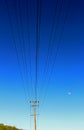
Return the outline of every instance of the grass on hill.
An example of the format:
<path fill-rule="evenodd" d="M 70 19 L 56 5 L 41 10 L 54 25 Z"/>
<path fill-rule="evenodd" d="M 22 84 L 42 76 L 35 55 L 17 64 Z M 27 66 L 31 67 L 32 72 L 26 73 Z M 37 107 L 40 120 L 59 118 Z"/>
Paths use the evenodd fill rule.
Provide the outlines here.
<path fill-rule="evenodd" d="M 12 128 L 12 126 L 8 126 L 3 124 L 0 124 L 0 130 L 21 130 L 13 126 Z"/>

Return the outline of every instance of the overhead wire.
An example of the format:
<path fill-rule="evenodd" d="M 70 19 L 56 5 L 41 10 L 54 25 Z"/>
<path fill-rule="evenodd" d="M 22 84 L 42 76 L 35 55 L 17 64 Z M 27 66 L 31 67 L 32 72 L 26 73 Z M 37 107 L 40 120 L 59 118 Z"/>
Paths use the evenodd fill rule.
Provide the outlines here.
<path fill-rule="evenodd" d="M 42 16 L 42 0 L 39 0 L 39 6 L 38 4 L 39 8 L 39 11 L 38 9 L 39 14 L 38 21 L 38 39 L 39 47 L 40 49 L 41 36 L 41 28 Z M 38 69 L 39 67 L 39 56 L 38 57 Z M 39 48 L 38 53 L 39 54 L 40 50 Z M 40 89 L 40 86 L 37 87 L 39 87 L 38 90 Z M 38 94 L 38 98 L 41 98 L 39 96 Z M 39 85 L 39 84 L 38 83 L 38 85 Z M 39 94 L 39 91 L 38 92 Z"/>
<path fill-rule="evenodd" d="M 21 44 L 22 41 L 21 40 L 20 32 L 21 34 L 20 29 L 18 18 L 17 9 L 17 0 L 14 0 L 14 7 L 16 20 L 16 24 L 17 28 L 18 36 L 19 43 Z M 24 64 L 24 61 L 23 50 L 21 54 L 22 54 L 22 60 Z M 29 90 L 27 93 L 27 97 L 29 95 L 28 92 L 29 94 Z M 25 63 L 24 66 L 25 68 Z M 26 76 L 25 79 L 27 78 Z M 22 49 L 21 48 L 21 50 L 22 50 Z M 25 89 L 26 89 L 26 88 L 25 87 Z"/>
<path fill-rule="evenodd" d="M 41 24 L 42 12 L 42 0 L 39 0 L 39 16 L 38 21 L 39 19 L 38 24 L 38 42 L 40 46 L 40 42 L 41 38 L 40 40 L 41 36 L 40 38 L 41 30 Z M 39 53 L 39 50 L 38 51 Z"/>
<path fill-rule="evenodd" d="M 28 36 L 27 34 L 28 38 L 27 37 L 28 41 L 28 48 L 30 56 L 29 59 L 30 57 L 29 61 L 30 59 L 30 81 L 31 79 L 30 88 L 30 97 L 31 99 L 33 94 L 33 90 L 32 77 L 32 66 L 31 53 L 31 47 L 30 43 L 31 45 L 30 38 L 30 32 L 29 19 L 29 5 L 28 0 L 26 0 L 26 16 L 27 24 L 27 28 Z M 31 130 L 32 126 L 31 128 L 31 105 L 30 107 L 30 130 Z"/>
<path fill-rule="evenodd" d="M 38 78 L 38 51 L 39 47 L 38 38 L 38 0 L 36 0 L 36 72 L 35 85 L 35 99 L 37 99 L 37 92 Z"/>
<path fill-rule="evenodd" d="M 48 48 L 46 59 L 46 62 L 44 66 L 44 70 L 42 76 L 42 86 L 41 84 L 42 88 L 40 90 L 40 94 L 43 90 L 43 86 L 44 80 L 44 74 L 46 71 L 46 66 L 48 63 L 49 55 L 50 49 L 51 45 L 50 47 L 51 43 L 51 42 L 54 30 L 55 22 L 55 20 L 57 12 L 58 0 L 56 2 L 55 11 L 54 12 L 56 13 L 54 13 L 52 26 L 49 39 Z"/>
<path fill-rule="evenodd" d="M 29 83 L 28 80 L 28 76 L 29 70 L 27 65 L 26 54 L 25 40 L 24 36 L 24 32 L 22 19 L 21 10 L 21 0 L 19 0 L 18 3 L 19 15 L 20 25 L 21 29 L 22 43 L 22 48 L 24 60 L 25 68 L 25 72 L 26 76 L 27 88 L 29 92 L 28 86 L 29 88 L 28 83 Z M 30 93 L 31 92 L 27 93 L 30 94 Z M 30 98 L 30 95 L 29 96 Z"/>
<path fill-rule="evenodd" d="M 58 56 L 58 51 L 59 51 L 62 38 L 65 26 L 68 16 L 70 9 L 71 4 L 71 0 L 69 0 L 69 1 L 66 13 L 64 20 L 64 21 L 61 32 L 60 33 L 59 39 L 56 51 L 54 60 L 51 71 L 49 76 L 48 85 L 49 83 L 51 79 L 51 78 L 54 68 L 56 62 L 57 54 Z M 46 86 L 46 91 L 45 92 L 43 101 L 42 105 L 42 107 L 44 103 L 46 98 L 47 94 L 49 88 L 47 87 Z"/>
<path fill-rule="evenodd" d="M 16 54 L 18 64 L 20 75 L 22 82 L 23 89 L 25 96 L 25 100 L 27 103 L 27 96 L 24 83 L 24 79 L 22 74 L 20 62 L 19 58 L 18 51 L 15 38 L 14 34 L 13 27 L 11 19 L 10 11 L 9 10 L 8 2 L 9 1 L 5 0 L 5 3 L 8 15 L 10 27 L 11 34 L 14 46 Z"/>
<path fill-rule="evenodd" d="M 57 30 L 58 25 L 59 24 L 56 24 L 56 20 L 55 22 L 56 16 L 57 15 L 58 17 L 57 22 L 58 23 L 59 23 L 59 19 L 61 11 L 62 5 L 62 3 L 60 9 L 58 16 L 57 13 L 58 4 L 58 0 L 56 2 L 55 9 L 54 13 L 53 18 L 52 28 L 51 28 L 49 40 L 48 45 L 48 49 L 46 57 L 46 61 L 44 66 L 44 70 L 42 76 L 42 83 L 41 87 L 42 85 L 40 92 L 41 95 L 43 91 L 44 81 L 45 83 L 45 79 L 44 76 L 45 78 L 44 74 L 47 74 L 49 63 L 49 59 L 50 55 L 49 54 L 52 48 L 53 48 L 53 44 L 54 44 L 52 41 L 53 36 L 53 32 L 54 34 L 58 31 Z M 55 24 L 56 25 L 57 25 L 56 27 L 56 30 L 55 28 Z M 55 29 L 55 32 L 54 33 L 54 29 Z M 51 42 L 52 43 L 52 47 L 51 44 Z"/>
<path fill-rule="evenodd" d="M 39 87 L 37 86 L 38 84 L 38 70 L 39 56 L 39 52 L 40 38 L 41 28 L 41 24 L 42 10 L 42 0 L 36 0 L 36 86 Z M 38 90 L 38 88 L 36 89 Z M 36 93 L 36 95 L 37 95 L 37 94 Z"/>
<path fill-rule="evenodd" d="M 37 56 L 38 60 L 37 58 L 38 61 L 37 62 L 38 66 L 37 67 L 39 71 L 39 54 L 40 50 L 39 49 L 41 38 L 41 22 L 42 18 L 41 20 L 42 16 L 42 0 L 38 0 L 40 1 L 36 1 L 38 2 L 37 7 L 38 5 L 37 9 L 38 7 L 37 12 L 37 18 L 38 22 L 36 23 L 38 24 L 37 27 L 38 25 L 37 30 L 38 28 L 37 32 L 38 38 L 37 36 L 38 47 L 38 51 L 37 49 L 38 53 Z M 38 126 L 38 130 L 39 128 L 39 104 L 38 107 L 38 112 L 37 110 L 38 114 L 37 118 Z M 37 90 L 39 90 L 40 87 L 38 82 L 38 86 Z M 40 98 L 38 97 L 37 97 L 38 99 Z M 40 75 L 36 75 L 38 76 Z M 37 78 L 38 78 L 39 77 L 37 77 Z M 39 91 L 38 92 L 39 94 Z M 37 94 L 37 96 L 38 96 L 38 95 Z"/>
<path fill-rule="evenodd" d="M 31 79 L 30 87 L 32 90 L 32 94 L 33 92 L 33 88 L 32 84 L 33 86 L 32 81 L 32 66 L 31 53 L 31 47 L 30 43 L 31 45 L 30 38 L 30 31 L 29 18 L 29 5 L 28 0 L 26 0 L 26 14 L 27 24 L 27 28 L 28 36 L 27 34 L 28 38 L 27 37 L 28 41 L 28 48 L 30 56 L 29 55 L 30 60 L 29 58 L 30 62 L 30 65 L 29 63 L 30 67 L 30 81 Z"/>

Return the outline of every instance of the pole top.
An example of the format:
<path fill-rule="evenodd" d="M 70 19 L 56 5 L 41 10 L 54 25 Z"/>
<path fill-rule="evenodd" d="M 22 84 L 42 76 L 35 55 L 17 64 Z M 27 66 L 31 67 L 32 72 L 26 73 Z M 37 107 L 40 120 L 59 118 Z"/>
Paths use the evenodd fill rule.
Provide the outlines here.
<path fill-rule="evenodd" d="M 30 103 L 39 103 L 39 100 L 30 100 Z"/>

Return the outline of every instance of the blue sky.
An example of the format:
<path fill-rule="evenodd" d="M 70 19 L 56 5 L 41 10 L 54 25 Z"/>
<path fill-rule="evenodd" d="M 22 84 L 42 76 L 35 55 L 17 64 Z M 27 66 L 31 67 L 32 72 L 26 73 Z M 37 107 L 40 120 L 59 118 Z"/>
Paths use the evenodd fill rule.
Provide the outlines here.
<path fill-rule="evenodd" d="M 38 98 L 40 101 L 39 111 L 40 115 L 37 121 L 38 126 L 38 130 L 84 130 L 84 79 L 84 37 L 83 39 L 84 31 L 83 33 L 84 27 L 84 16 L 83 1 L 75 0 L 71 0 L 70 10 L 64 27 L 63 34 L 61 38 L 60 47 L 57 55 L 55 59 L 57 45 L 60 38 L 60 34 L 62 29 L 65 17 L 67 13 L 67 9 L 69 0 L 63 0 L 58 0 L 57 12 L 54 20 L 55 20 L 54 28 L 52 37 L 52 41 L 50 42 L 50 46 L 49 53 L 48 50 L 50 34 L 52 28 L 54 12 L 55 12 L 56 0 L 42 0 L 41 3 L 42 7 L 41 14 L 40 18 L 40 8 L 39 6 L 40 36 L 39 44 L 38 63 L 38 84 L 37 86 Z M 29 100 L 34 99 L 34 89 L 36 68 L 35 66 L 36 36 L 36 32 L 35 28 L 36 20 L 36 0 L 28 0 L 28 4 L 26 0 L 21 0 L 19 4 L 19 0 L 14 1 L 12 0 L 8 0 L 8 9 L 5 0 L 1 0 L 0 3 L 0 123 L 11 125 L 15 125 L 17 127 L 26 129 L 30 129 L 30 107 Z M 17 49 L 19 62 L 20 66 L 18 64 L 17 55 L 14 47 L 13 35 L 15 42 Z M 33 129 L 33 117 L 31 117 L 31 130 Z M 57 27 L 57 32 L 53 41 L 54 32 Z M 25 59 L 26 57 L 27 69 L 26 71 Z M 47 53 L 49 57 L 49 59 L 47 63 Z M 61 4 L 63 6 L 60 13 Z M 12 35 L 11 28 L 14 34 Z M 20 77 L 22 72 L 22 78 Z M 21 14 L 21 20 L 20 17 L 20 12 Z M 29 40 L 30 42 L 30 48 L 29 45 Z M 21 7 L 19 10 L 19 5 Z M 26 95 L 24 89 L 25 87 Z M 32 109 L 31 113 L 33 113 Z"/>

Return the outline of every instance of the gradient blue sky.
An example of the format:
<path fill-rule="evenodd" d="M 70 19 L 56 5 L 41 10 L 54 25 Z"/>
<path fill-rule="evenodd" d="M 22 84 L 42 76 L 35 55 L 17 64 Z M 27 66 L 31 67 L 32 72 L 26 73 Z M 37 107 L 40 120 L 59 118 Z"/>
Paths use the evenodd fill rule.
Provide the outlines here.
<path fill-rule="evenodd" d="M 57 13 L 55 20 L 55 27 L 58 26 L 57 32 L 54 43 L 53 50 L 51 49 L 49 53 L 49 62 L 47 66 L 46 61 L 46 56 L 48 52 L 48 48 L 50 33 L 52 26 L 53 21 L 53 17 L 55 9 L 56 0 L 42 0 L 42 11 L 40 29 L 39 57 L 38 58 L 38 96 L 40 100 L 40 115 L 38 118 L 38 130 L 84 130 L 84 11 L 83 7 L 84 3 L 83 0 L 71 0 L 71 4 L 69 14 L 67 19 L 62 37 L 59 51 L 56 60 L 54 68 L 53 67 L 53 63 L 55 59 L 56 50 L 57 44 L 59 40 L 60 34 L 66 13 L 69 0 L 63 0 L 62 9 L 59 19 L 59 23 L 57 26 L 57 20 L 62 0 L 58 0 L 58 4 Z M 23 82 L 20 75 L 18 63 L 14 46 L 13 39 L 12 34 L 11 36 L 10 21 L 8 15 L 7 7 L 5 3 L 5 0 L 1 0 L 0 3 L 0 123 L 11 125 L 15 125 L 17 127 L 30 130 L 30 107 L 29 100 L 34 98 L 34 94 L 35 72 L 35 49 L 36 45 L 35 40 L 35 27 L 36 19 L 35 15 L 36 15 L 35 9 L 36 5 L 35 6 L 36 0 L 28 0 L 28 6 L 25 0 L 21 0 L 21 9 L 22 25 L 24 33 L 24 37 L 25 51 L 26 58 L 28 71 L 26 76 L 25 69 L 25 65 L 22 56 L 22 50 L 23 44 L 21 31 L 22 31 L 19 14 L 19 10 L 18 8 L 19 4 L 19 0 L 17 0 L 16 10 L 20 32 L 20 41 L 19 38 L 16 18 L 15 9 L 15 0 L 8 0 L 9 14 L 11 17 L 11 21 L 13 30 L 13 34 L 15 39 L 18 50 L 19 60 L 24 81 L 26 92 L 28 102 L 25 101 L 25 94 L 23 90 Z M 27 6 L 29 10 L 29 19 L 27 22 L 26 11 Z M 28 37 L 29 39 L 28 28 L 30 31 L 30 50 L 29 48 Z M 30 70 L 30 54 L 31 56 L 31 62 L 32 64 L 31 69 L 31 73 Z M 31 124 L 33 127 L 33 117 L 31 117 Z M 31 81 L 30 72 L 32 75 L 32 79 Z M 46 74 L 44 70 L 48 70 Z M 50 78 L 50 76 L 52 70 L 52 74 Z M 68 94 L 70 91 L 71 95 Z M 44 82 L 42 85 L 42 80 Z M 46 91 L 47 95 L 45 96 Z M 52 47 L 52 42 L 51 45 Z M 45 98 L 45 103 L 44 101 Z"/>

